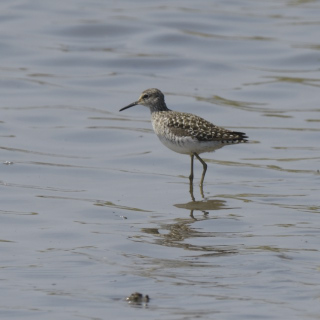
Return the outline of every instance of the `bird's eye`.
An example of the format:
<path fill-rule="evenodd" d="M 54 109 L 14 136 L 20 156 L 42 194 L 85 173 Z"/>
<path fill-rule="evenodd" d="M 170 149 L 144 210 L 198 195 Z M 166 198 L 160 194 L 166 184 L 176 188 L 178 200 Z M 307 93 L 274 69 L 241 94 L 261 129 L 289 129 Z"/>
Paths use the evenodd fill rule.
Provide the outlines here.
<path fill-rule="evenodd" d="M 142 98 L 144 99 L 148 99 L 149 97 L 149 95 L 148 94 L 144 94 Z"/>

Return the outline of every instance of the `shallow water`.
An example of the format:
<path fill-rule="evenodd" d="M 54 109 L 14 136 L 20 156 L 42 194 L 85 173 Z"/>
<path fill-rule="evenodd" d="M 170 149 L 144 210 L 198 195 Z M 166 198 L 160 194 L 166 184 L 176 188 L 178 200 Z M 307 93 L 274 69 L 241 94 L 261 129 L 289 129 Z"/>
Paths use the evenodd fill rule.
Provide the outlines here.
<path fill-rule="evenodd" d="M 1 1 L 0 30 L 1 75 L 0 134 L 1 301 L 0 308 L 1 319 L 105 319 L 109 318 L 200 319 L 318 319 L 320 310 L 319 237 L 320 128 L 319 1 L 163 1 L 157 4 L 145 1 Z M 118 113 L 120 108 L 136 100 L 142 90 L 155 86 L 165 92 L 167 105 L 174 110 L 195 113 L 218 125 L 247 133 L 252 143 L 224 148 L 202 156 L 208 164 L 203 197 L 198 187 L 202 166 L 195 160 L 194 201 L 189 191 L 189 157 L 174 153 L 162 146 L 152 131 L 149 110 L 140 106 Z M 124 299 L 135 291 L 150 295 L 150 303 L 129 304 Z"/>

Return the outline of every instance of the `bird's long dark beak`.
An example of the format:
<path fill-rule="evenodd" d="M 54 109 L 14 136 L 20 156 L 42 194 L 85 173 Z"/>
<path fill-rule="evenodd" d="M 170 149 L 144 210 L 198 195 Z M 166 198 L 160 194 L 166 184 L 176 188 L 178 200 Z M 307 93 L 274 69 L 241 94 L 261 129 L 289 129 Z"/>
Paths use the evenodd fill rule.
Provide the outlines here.
<path fill-rule="evenodd" d="M 129 108 L 139 104 L 139 101 L 135 101 L 137 102 L 134 102 L 125 107 L 122 108 L 118 111 L 122 111 Z"/>

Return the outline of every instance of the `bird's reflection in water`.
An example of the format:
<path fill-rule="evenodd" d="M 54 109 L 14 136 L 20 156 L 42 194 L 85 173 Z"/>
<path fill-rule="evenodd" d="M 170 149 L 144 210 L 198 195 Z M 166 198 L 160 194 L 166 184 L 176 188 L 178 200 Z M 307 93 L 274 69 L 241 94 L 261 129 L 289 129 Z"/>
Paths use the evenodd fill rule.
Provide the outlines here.
<path fill-rule="evenodd" d="M 190 213 L 190 217 L 177 218 L 174 223 L 164 223 L 155 228 L 143 228 L 141 231 L 155 236 L 155 243 L 165 246 L 172 247 L 182 248 L 186 250 L 197 251 L 202 251 L 201 256 L 211 256 L 235 254 L 239 251 L 234 246 L 224 245 L 214 245 L 212 241 L 210 240 L 207 245 L 199 245 L 190 243 L 190 239 L 195 238 L 201 238 L 208 237 L 206 238 L 224 237 L 229 238 L 230 236 L 228 232 L 227 233 L 214 231 L 204 231 L 198 228 L 192 227 L 193 223 L 200 222 L 201 220 L 216 219 L 216 217 L 209 216 L 209 212 L 228 209 L 225 200 L 205 200 L 197 201 L 192 198 L 192 201 L 185 203 L 177 204 L 173 205 L 177 208 L 186 209 Z M 194 216 L 194 211 L 200 211 L 204 214 L 196 218 Z"/>
<path fill-rule="evenodd" d="M 200 185 L 200 194 L 203 200 L 199 201 L 196 201 L 193 190 L 193 184 L 194 183 L 190 182 L 189 187 L 189 192 L 191 196 L 192 201 L 184 204 L 176 204 L 175 206 L 179 208 L 183 208 L 189 210 L 190 210 L 190 215 L 194 220 L 195 218 L 193 214 L 194 210 L 201 211 L 202 211 L 204 215 L 206 215 L 210 212 L 207 211 L 215 210 L 219 210 L 225 208 L 225 205 L 226 201 L 220 200 L 205 200 L 203 189 L 203 185 Z"/>
<path fill-rule="evenodd" d="M 209 213 L 209 211 L 225 209 L 226 205 L 226 201 L 222 200 L 213 200 L 199 201 L 193 200 L 191 201 L 186 203 L 178 204 L 173 205 L 178 208 L 189 210 L 190 210 L 190 215 L 192 219 L 197 220 L 193 215 L 194 211 L 202 211 L 204 215 L 205 218 Z"/>
<path fill-rule="evenodd" d="M 193 183 L 194 182 L 190 181 L 189 186 L 189 192 L 191 196 L 191 198 L 194 202 L 195 200 L 193 189 Z M 204 199 L 203 185 L 200 185 L 200 193 L 203 199 Z"/>

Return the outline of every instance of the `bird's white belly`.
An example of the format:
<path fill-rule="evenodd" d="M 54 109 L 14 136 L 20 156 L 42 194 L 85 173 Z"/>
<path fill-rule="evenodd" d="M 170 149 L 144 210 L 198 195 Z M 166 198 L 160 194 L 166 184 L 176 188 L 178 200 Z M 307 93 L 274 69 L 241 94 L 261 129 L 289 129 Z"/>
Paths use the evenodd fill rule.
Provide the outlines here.
<path fill-rule="evenodd" d="M 173 151 L 183 154 L 190 154 L 195 153 L 199 154 L 205 152 L 212 152 L 222 147 L 224 145 L 219 142 L 214 141 L 204 142 L 200 142 L 195 139 L 191 137 L 169 137 L 165 135 L 157 135 L 160 141 L 167 147 Z"/>

